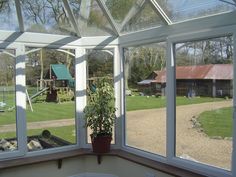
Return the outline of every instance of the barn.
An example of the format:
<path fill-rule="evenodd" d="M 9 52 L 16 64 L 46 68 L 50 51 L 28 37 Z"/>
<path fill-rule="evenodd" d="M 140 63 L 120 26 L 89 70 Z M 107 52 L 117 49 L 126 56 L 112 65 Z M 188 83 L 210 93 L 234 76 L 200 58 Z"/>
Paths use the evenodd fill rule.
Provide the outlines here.
<path fill-rule="evenodd" d="M 226 97 L 224 96 L 232 97 L 233 79 L 233 64 L 210 64 L 208 65 L 184 66 L 176 66 L 176 92 L 178 96 L 186 96 L 190 97 L 199 96 Z M 159 71 L 155 71 L 150 74 L 148 78 L 138 83 L 141 92 L 144 88 L 150 90 L 152 94 L 159 95 L 165 95 L 166 85 L 166 69 L 164 69 Z"/>

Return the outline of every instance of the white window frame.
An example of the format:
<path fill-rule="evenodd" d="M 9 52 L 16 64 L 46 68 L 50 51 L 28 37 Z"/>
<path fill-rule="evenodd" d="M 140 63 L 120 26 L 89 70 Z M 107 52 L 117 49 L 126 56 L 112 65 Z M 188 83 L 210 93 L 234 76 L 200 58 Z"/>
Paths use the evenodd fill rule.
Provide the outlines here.
<path fill-rule="evenodd" d="M 6 152 L 1 152 L 0 155 L 0 160 L 7 158 L 9 158 L 18 157 L 23 155 L 26 153 L 25 148 L 27 145 L 24 143 L 27 141 L 24 135 L 26 134 L 25 129 L 25 122 L 26 122 L 24 114 L 24 109 L 26 106 L 24 96 L 25 95 L 24 90 L 24 83 L 25 79 L 24 75 L 21 74 L 24 73 L 25 66 L 24 63 L 24 56 L 23 58 L 24 52 L 24 48 L 22 48 L 22 46 L 15 43 L 3 43 L 5 42 L 1 43 L 0 48 L 3 50 L 11 49 L 15 51 L 15 57 L 14 55 L 15 65 L 15 77 L 15 105 L 16 113 L 15 117 L 16 123 L 15 122 L 16 128 L 16 135 L 18 147 L 17 150 Z"/>
<path fill-rule="evenodd" d="M 121 108 L 120 110 L 121 104 L 121 99 L 116 99 L 121 97 L 121 90 L 122 78 L 120 73 L 121 73 L 120 57 L 120 53 L 118 45 L 108 45 L 106 46 L 86 46 L 85 45 L 84 50 L 86 56 L 87 54 L 86 50 L 113 50 L 114 54 L 113 59 L 113 75 L 114 81 L 115 101 L 115 107 L 117 108 L 116 112 L 116 116 L 117 118 L 114 129 L 115 136 L 114 134 L 115 142 L 114 144 L 111 144 L 111 148 L 116 149 L 121 147 L 121 140 L 120 136 L 121 132 L 120 131 L 121 127 L 120 120 L 122 114 L 121 113 Z M 81 135 L 83 135 L 82 140 L 82 148 L 92 148 L 91 143 L 88 143 L 87 137 L 88 137 L 86 128 L 84 129 L 85 128 L 81 129 Z M 87 78 L 87 71 L 86 73 L 87 67 L 87 57 L 85 57 L 85 64 L 83 67 L 83 71 L 84 69 L 85 76 L 83 84 L 84 89 L 86 92 Z M 87 96 L 85 92 L 84 104 L 81 108 L 82 111 L 86 105 L 87 101 Z M 86 120 L 82 120 L 82 124 L 83 126 L 85 122 L 84 121 Z M 83 114 L 80 115 L 83 116 Z"/>
<path fill-rule="evenodd" d="M 19 86 L 16 88 L 17 110 L 17 114 L 16 118 L 17 126 L 18 150 L 10 152 L 5 152 L 1 153 L 0 161 L 3 161 L 7 159 L 11 159 L 19 157 L 28 157 L 67 151 L 82 148 L 87 148 L 92 146 L 85 143 L 84 123 L 83 114 L 83 110 L 86 104 L 86 56 L 85 58 L 87 48 L 102 49 L 106 49 L 106 48 L 114 50 L 114 66 L 116 65 L 115 62 L 119 62 L 119 55 L 117 55 L 118 47 L 118 39 L 114 37 L 110 36 L 88 37 L 84 37 L 79 39 L 74 37 L 51 34 L 44 34 L 27 32 L 21 33 L 6 31 L 0 31 L 0 49 L 15 49 L 17 58 L 16 68 L 20 68 L 16 72 L 17 81 Z M 77 134 L 77 140 L 75 145 L 70 145 L 62 147 L 59 147 L 37 151 L 28 152 L 27 147 L 27 127 L 25 111 L 26 106 L 25 79 L 25 60 L 26 56 L 25 47 L 30 47 L 54 49 L 75 49 L 75 91 L 76 95 L 75 104 L 75 113 L 76 119 L 75 119 Z M 115 91 L 116 95 L 119 94 L 120 86 L 120 81 L 118 80 L 115 86 Z M 117 68 L 113 70 L 117 72 L 113 74 L 118 76 L 118 73 L 120 73 L 119 64 Z M 113 148 L 117 148 L 119 143 L 116 140 L 116 144 L 111 146 Z M 120 101 L 116 100 L 116 104 L 118 108 L 120 107 Z M 117 110 L 117 116 L 120 117 L 119 109 Z M 120 131 L 116 129 L 116 133 Z M 117 134 L 115 138 L 117 138 Z"/>
<path fill-rule="evenodd" d="M 171 35 L 167 37 L 167 126 L 167 141 L 167 157 L 160 157 L 160 155 L 147 152 L 126 145 L 126 135 L 124 132 L 122 143 L 122 149 L 129 152 L 158 161 L 173 165 L 185 169 L 190 170 L 197 173 L 210 176 L 223 177 L 231 177 L 236 176 L 236 85 L 236 77 L 235 76 L 233 82 L 234 84 L 234 94 L 233 99 L 234 115 L 233 122 L 234 126 L 233 139 L 232 166 L 232 171 L 228 171 L 221 168 L 216 167 L 179 158 L 175 156 L 175 141 L 176 131 L 175 133 L 176 126 L 175 122 L 176 112 L 175 98 L 176 94 L 175 87 L 175 67 L 174 44 L 177 43 L 186 42 L 200 40 L 205 40 L 210 38 L 214 38 L 231 35 L 233 36 L 234 53 L 233 57 L 234 57 L 233 63 L 234 67 L 234 77 L 236 74 L 236 24 L 231 26 L 221 27 L 212 29 L 208 29 L 195 31 L 187 33 L 183 33 L 179 32 L 175 35 Z M 125 116 L 125 87 L 123 81 L 122 97 L 123 99 L 122 104 L 123 113 Z M 122 47 L 131 46 L 133 47 L 136 44 L 146 45 L 139 41 L 124 44 Z M 125 121 L 122 122 L 123 129 L 125 129 Z M 155 40 L 151 39 L 149 43 L 154 43 Z M 149 40 L 145 41 L 146 44 Z M 122 63 L 122 64 L 124 68 L 124 63 Z M 159 40 L 160 42 L 164 40 Z M 124 75 L 123 78 L 124 81 Z"/>
<path fill-rule="evenodd" d="M 31 156 L 47 154 L 61 152 L 70 150 L 74 150 L 80 148 L 81 145 L 80 144 L 79 138 L 80 134 L 78 130 L 80 129 L 79 126 L 80 124 L 78 123 L 80 118 L 80 114 L 78 114 L 81 104 L 81 98 L 77 96 L 74 102 L 75 106 L 74 108 L 75 122 L 76 138 L 76 142 L 75 144 L 59 147 L 50 148 L 37 151 L 33 151 L 29 152 L 26 145 L 26 157 Z M 58 45 L 50 45 L 46 46 L 41 44 L 30 44 L 26 43 L 28 44 L 23 44 L 25 49 L 26 47 L 39 48 L 45 48 L 50 50 L 51 49 L 55 49 L 55 50 L 59 49 L 63 50 L 68 49 L 74 49 L 75 51 L 75 56 L 74 61 L 75 59 L 75 66 L 74 64 L 75 70 L 75 93 L 78 93 L 80 89 L 80 85 L 82 85 L 79 83 L 81 78 L 76 76 L 80 76 L 81 72 L 80 69 L 78 69 L 80 66 L 81 65 L 79 60 L 81 55 L 80 48 L 78 47 L 66 45 L 62 46 Z M 27 130 L 27 126 L 26 127 L 26 132 Z M 27 53 L 26 51 L 25 54 Z M 27 121 L 26 124 L 27 125 Z"/>
<path fill-rule="evenodd" d="M 168 61 L 169 59 L 168 68 L 169 83 L 168 81 L 169 86 L 168 90 L 169 94 L 168 112 L 170 113 L 168 117 L 168 125 L 169 125 L 167 134 L 168 134 L 169 143 L 168 154 L 169 154 L 168 161 L 172 164 L 180 167 L 189 169 L 193 171 L 207 175 L 221 177 L 227 177 L 231 176 L 231 177 L 236 175 L 235 170 L 236 165 L 235 162 L 236 133 L 235 129 L 236 129 L 235 125 L 236 123 L 235 115 L 236 107 L 235 103 L 236 97 L 235 92 L 236 94 L 236 77 L 233 78 L 233 85 L 234 93 L 233 97 L 234 103 L 233 102 L 234 114 L 233 121 L 234 127 L 233 140 L 232 165 L 232 171 L 228 171 L 223 169 L 219 167 L 215 167 L 207 164 L 199 163 L 187 160 L 181 159 L 175 156 L 175 150 L 176 144 L 175 140 L 176 132 L 175 133 L 176 127 L 175 123 L 176 121 L 176 114 L 175 99 L 176 95 L 175 74 L 175 65 L 174 46 L 176 43 L 180 43 L 192 41 L 206 40 L 206 39 L 232 35 L 234 48 L 233 50 L 234 56 L 233 54 L 234 75 L 235 77 L 236 64 L 235 59 L 236 61 L 236 50 L 235 46 L 236 42 L 235 40 L 236 30 L 236 25 L 231 26 L 223 27 L 204 31 L 195 32 L 187 34 L 183 34 L 174 36 L 175 35 L 168 37 L 169 54 Z"/>
<path fill-rule="evenodd" d="M 122 52 L 121 64 L 122 68 L 122 77 L 123 75 L 122 82 L 122 104 L 123 102 L 122 109 L 122 118 L 121 122 L 122 126 L 122 149 L 128 152 L 137 154 L 141 156 L 149 158 L 153 160 L 165 163 L 167 163 L 167 159 L 166 157 L 159 154 L 155 154 L 151 152 L 150 152 L 140 149 L 137 147 L 128 146 L 126 142 L 127 141 L 126 136 L 126 103 L 125 88 L 126 90 L 125 81 L 125 75 L 124 71 L 125 65 L 124 60 L 124 48 L 133 47 L 143 46 L 158 43 L 165 42 L 166 44 L 167 48 L 168 47 L 167 43 L 166 37 L 162 37 L 160 38 L 153 39 L 150 41 L 138 41 L 122 45 L 120 48 L 120 49 Z M 167 49 L 166 52 L 167 56 L 166 58 L 166 62 L 168 62 L 168 48 Z M 166 119 L 168 115 L 166 110 Z M 167 146 L 167 142 L 166 140 L 166 144 Z M 166 107 L 167 109 L 167 104 Z"/>

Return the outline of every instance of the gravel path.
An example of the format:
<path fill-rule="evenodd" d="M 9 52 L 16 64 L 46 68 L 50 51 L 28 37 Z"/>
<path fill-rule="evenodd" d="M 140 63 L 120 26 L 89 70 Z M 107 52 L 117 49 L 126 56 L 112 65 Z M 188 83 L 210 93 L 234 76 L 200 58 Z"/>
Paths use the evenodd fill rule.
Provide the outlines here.
<path fill-rule="evenodd" d="M 193 125 L 190 119 L 194 116 L 198 116 L 202 112 L 209 110 L 214 110 L 219 108 L 232 106 L 232 101 L 221 101 L 223 102 L 206 103 L 190 105 L 179 106 L 177 107 L 176 132 L 176 154 L 181 157 L 186 158 L 221 167 L 229 169 L 231 165 L 232 141 L 228 140 L 210 139 L 212 138 L 207 137 L 204 133 L 200 133 L 198 129 L 192 127 Z M 165 156 L 166 152 L 166 111 L 165 107 L 160 109 L 143 110 L 127 112 L 127 143 L 132 146 L 133 146 L 159 154 Z"/>

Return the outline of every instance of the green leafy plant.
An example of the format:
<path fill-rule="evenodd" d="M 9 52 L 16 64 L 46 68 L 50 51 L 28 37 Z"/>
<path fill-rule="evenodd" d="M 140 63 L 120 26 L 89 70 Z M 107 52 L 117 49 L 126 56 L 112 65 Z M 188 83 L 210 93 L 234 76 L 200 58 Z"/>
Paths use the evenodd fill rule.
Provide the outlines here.
<path fill-rule="evenodd" d="M 85 127 L 90 127 L 92 131 L 92 137 L 94 137 L 102 135 L 112 135 L 112 129 L 114 125 L 116 117 L 115 112 L 116 112 L 115 103 L 114 88 L 112 82 L 112 80 L 107 77 L 103 77 L 98 79 L 95 84 L 96 88 L 97 89 L 90 90 L 90 88 L 88 92 L 89 98 L 88 103 L 85 108 L 84 111 L 84 117 L 86 120 Z"/>

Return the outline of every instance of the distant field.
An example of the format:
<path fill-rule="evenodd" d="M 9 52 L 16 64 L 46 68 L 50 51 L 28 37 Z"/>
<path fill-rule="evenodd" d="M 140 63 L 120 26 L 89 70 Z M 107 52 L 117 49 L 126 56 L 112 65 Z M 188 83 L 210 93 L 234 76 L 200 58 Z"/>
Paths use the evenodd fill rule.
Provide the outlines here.
<path fill-rule="evenodd" d="M 230 108 L 223 108 L 212 111 L 208 111 L 201 113 L 198 119 L 202 127 L 204 132 L 209 136 L 211 137 L 213 136 L 228 137 L 232 137 L 233 131 L 233 118 L 232 120 L 233 114 L 233 110 L 230 106 Z"/>

